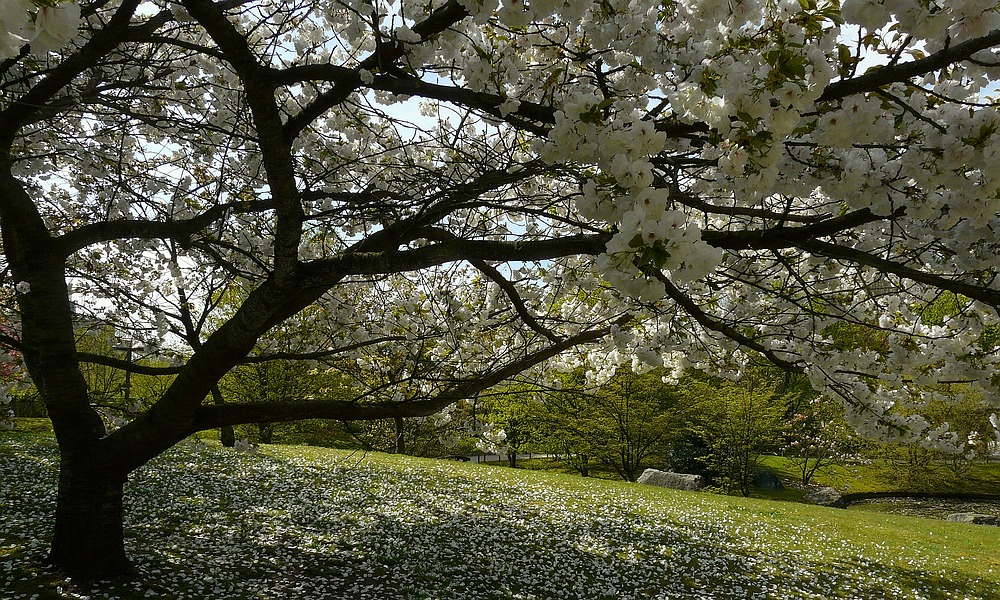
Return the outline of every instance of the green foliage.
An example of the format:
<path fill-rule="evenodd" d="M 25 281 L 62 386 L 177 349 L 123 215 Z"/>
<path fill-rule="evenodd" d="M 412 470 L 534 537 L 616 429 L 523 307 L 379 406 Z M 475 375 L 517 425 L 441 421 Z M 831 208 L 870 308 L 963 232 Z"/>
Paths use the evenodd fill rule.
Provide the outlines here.
<path fill-rule="evenodd" d="M 947 384 L 936 389 L 937 397 L 919 409 L 932 423 L 948 423 L 948 434 L 953 434 L 961 449 L 957 454 L 927 447 L 919 443 L 879 443 L 871 442 L 867 444 L 866 457 L 881 468 L 883 477 L 897 488 L 912 491 L 938 491 L 956 489 L 962 486 L 962 479 L 967 476 L 977 462 L 989 459 L 988 443 L 992 437 L 992 427 L 988 418 L 997 408 L 962 384 Z"/>
<path fill-rule="evenodd" d="M 174 379 L 172 375 L 157 376 L 127 372 L 122 369 L 91 362 L 82 362 L 80 368 L 86 382 L 92 404 L 97 407 L 107 422 L 120 423 L 143 411 L 160 397 Z M 161 358 L 152 358 L 149 350 L 119 336 L 112 328 L 91 328 L 80 333 L 77 344 L 77 351 L 116 358 L 145 366 L 168 366 L 168 362 Z"/>
<path fill-rule="evenodd" d="M 828 486 L 847 493 L 894 493 L 923 492 L 977 494 L 997 494 L 1000 489 L 1000 462 L 973 462 L 961 478 L 943 477 L 944 471 L 936 471 L 915 482 L 904 478 L 891 475 L 896 466 L 876 457 L 863 460 L 838 462 L 831 464 L 817 472 L 812 481 L 813 486 Z M 761 464 L 785 480 L 794 481 L 798 476 L 798 465 L 789 457 L 767 455 L 761 459 Z"/>
<path fill-rule="evenodd" d="M 496 428 L 502 429 L 506 433 L 505 443 L 507 450 L 509 465 L 515 468 L 518 454 L 524 452 L 539 440 L 542 434 L 538 421 L 535 417 L 538 411 L 534 390 L 530 386 L 513 384 L 503 387 L 498 391 L 485 397 L 484 408 L 484 418 Z"/>
<path fill-rule="evenodd" d="M 220 390 L 227 402 L 250 403 L 275 402 L 298 402 L 321 398 L 346 398 L 347 394 L 334 375 L 326 371 L 316 369 L 303 362 L 282 360 L 275 360 L 241 365 L 230 371 L 220 382 Z M 238 428 L 243 437 L 258 443 L 272 444 L 276 429 L 287 425 L 272 423 L 258 423 L 252 426 L 256 431 L 252 434 L 248 425 Z"/>
<path fill-rule="evenodd" d="M 685 388 L 685 393 L 699 404 L 699 419 L 694 428 L 711 451 L 704 459 L 715 482 L 728 492 L 738 491 L 745 496 L 749 495 L 761 456 L 779 441 L 779 430 L 787 398 L 779 394 L 781 381 L 765 369 L 754 369 L 747 372 L 739 382 L 706 379 L 691 381 Z"/>
<path fill-rule="evenodd" d="M 641 375 L 622 370 L 598 390 L 585 390 L 582 373 L 574 373 L 564 378 L 562 389 L 549 391 L 541 395 L 542 405 L 539 417 L 544 425 L 549 449 L 566 457 L 581 474 L 587 475 L 593 461 L 612 467 L 625 480 L 634 481 L 646 467 L 662 465 L 670 437 L 683 421 L 685 410 L 679 403 L 680 398 L 662 382 L 662 372 L 655 371 Z"/>

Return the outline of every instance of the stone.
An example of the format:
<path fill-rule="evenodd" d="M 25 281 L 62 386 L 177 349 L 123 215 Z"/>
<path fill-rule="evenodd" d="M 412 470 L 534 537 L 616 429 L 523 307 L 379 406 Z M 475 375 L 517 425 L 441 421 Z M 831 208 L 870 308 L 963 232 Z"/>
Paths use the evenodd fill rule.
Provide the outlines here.
<path fill-rule="evenodd" d="M 762 470 L 757 472 L 754 478 L 754 487 L 763 490 L 776 491 L 783 490 L 784 487 L 780 479 L 772 472 L 766 470 Z"/>
<path fill-rule="evenodd" d="M 961 513 L 955 513 L 947 515 L 946 520 L 950 521 L 973 524 L 997 526 L 1000 526 L 1000 517 L 978 513 L 966 512 Z"/>
<path fill-rule="evenodd" d="M 841 495 L 836 489 L 829 487 L 822 487 L 804 496 L 805 501 L 822 506 L 838 508 L 846 508 L 846 504 Z"/>
<path fill-rule="evenodd" d="M 691 490 L 696 491 L 705 487 L 705 483 L 704 478 L 700 475 L 687 474 L 670 472 L 653 469 L 646 469 L 637 480 L 637 483 L 682 490 Z"/>

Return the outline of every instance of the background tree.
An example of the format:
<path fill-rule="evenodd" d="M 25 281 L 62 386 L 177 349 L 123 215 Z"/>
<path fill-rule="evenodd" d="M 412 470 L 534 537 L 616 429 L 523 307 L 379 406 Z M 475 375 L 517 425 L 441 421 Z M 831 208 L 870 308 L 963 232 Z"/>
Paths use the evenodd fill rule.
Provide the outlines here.
<path fill-rule="evenodd" d="M 514 384 L 499 388 L 484 398 L 482 403 L 483 409 L 482 418 L 496 429 L 503 431 L 505 435 L 504 442 L 508 463 L 511 468 L 516 468 L 518 455 L 537 444 L 539 437 L 538 423 L 534 415 L 535 409 L 534 391 L 526 386 Z"/>
<path fill-rule="evenodd" d="M 747 497 L 752 490 L 760 459 L 764 453 L 775 450 L 780 438 L 780 431 L 786 398 L 778 395 L 780 383 L 769 376 L 766 370 L 758 368 L 747 374 L 738 382 L 714 381 L 707 390 L 704 381 L 697 385 L 690 385 L 685 389 L 688 395 L 695 393 L 702 398 L 696 427 L 711 452 L 704 459 L 715 482 L 728 492 L 738 491 Z"/>
<path fill-rule="evenodd" d="M 638 375 L 629 370 L 622 370 L 597 389 L 589 390 L 583 387 L 579 372 L 565 379 L 558 390 L 552 390 L 542 395 L 543 403 L 537 418 L 548 432 L 548 439 L 582 475 L 588 476 L 591 460 L 611 468 L 626 481 L 635 481 L 644 468 L 663 462 L 667 441 L 678 430 L 686 414 L 677 397 L 662 381 L 662 373 L 655 372 Z"/>
<path fill-rule="evenodd" d="M 321 387 L 312 368 L 305 363 L 274 360 L 237 366 L 219 383 L 223 396 L 228 398 L 230 402 L 253 403 L 265 402 L 278 403 L 315 398 Z M 272 422 L 255 423 L 256 433 L 254 441 L 265 444 L 272 444 L 276 423 Z"/>
<path fill-rule="evenodd" d="M 783 433 L 787 439 L 780 453 L 792 459 L 800 475 L 800 483 L 805 486 L 809 484 L 815 474 L 823 468 L 833 464 L 840 464 L 859 457 L 859 443 L 855 436 L 843 419 L 843 404 L 832 402 L 823 396 L 819 395 L 806 402 L 794 406 L 790 416 L 786 415 Z"/>
<path fill-rule="evenodd" d="M 960 380 L 990 397 L 998 353 L 978 341 L 997 321 L 998 110 L 988 96 L 995 70 L 1000 14 L 976 2 L 844 0 L 843 4 L 778 0 L 733 2 L 440 0 L 399 2 L 196 0 L 167 3 L 123 0 L 52 4 L 17 2 L 5 12 L 0 33 L 0 217 L 6 309 L 18 327 L 4 342 L 21 352 L 53 423 L 62 456 L 51 562 L 78 575 L 103 576 L 125 570 L 120 498 L 129 472 L 197 430 L 311 418 L 358 420 L 429 415 L 581 344 L 605 340 L 599 359 L 584 361 L 597 381 L 622 364 L 740 370 L 750 352 L 807 376 L 815 391 L 843 400 L 847 420 L 865 434 L 955 450 L 951 437 L 917 409 L 932 384 Z M 370 351 L 431 339 L 435 369 L 341 400 L 240 404 L 208 404 L 224 374 L 245 361 L 269 331 L 312 305 L 325 321 L 329 344 L 290 358 L 336 355 L 348 366 Z M 173 378 L 158 400 L 113 432 L 90 403 L 80 361 Z M 75 332 L 84 315 L 180 361 L 161 368 L 78 351 Z M 839 320 L 885 336 L 881 352 L 845 352 L 826 331 Z M 961 300 L 940 324 L 925 324 L 919 313 L 944 290 Z M 223 282 L 248 291 L 233 311 L 216 306 Z"/>

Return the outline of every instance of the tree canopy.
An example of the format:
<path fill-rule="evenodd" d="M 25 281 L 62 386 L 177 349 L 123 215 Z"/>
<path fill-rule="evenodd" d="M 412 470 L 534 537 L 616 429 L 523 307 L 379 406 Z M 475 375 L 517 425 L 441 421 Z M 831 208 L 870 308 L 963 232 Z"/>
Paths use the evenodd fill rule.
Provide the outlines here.
<path fill-rule="evenodd" d="M 1000 12 L 985 0 L 596 0 L 218 0 L 95 0 L 76 4 L 42 0 L 13 0 L 0 10 L 0 215 L 6 323 L 0 329 L 3 344 L 20 353 L 48 408 L 64 458 L 53 562 L 113 571 L 126 561 L 80 525 L 115 502 L 69 510 L 69 494 L 114 495 L 129 472 L 194 431 L 240 423 L 315 418 L 361 419 L 428 415 L 584 343 L 596 350 L 561 367 L 587 366 L 595 382 L 608 378 L 617 365 L 715 368 L 739 372 L 752 355 L 806 374 L 815 389 L 845 402 L 849 421 L 867 433 L 956 447 L 964 442 L 919 414 L 938 383 L 958 380 L 994 396 L 998 286 L 998 110 L 992 95 L 1000 58 Z M 329 368 L 410 364 L 349 399 L 220 404 L 205 401 L 224 375 L 240 363 L 273 358 L 320 361 Z M 109 432 L 89 398 L 79 361 L 175 377 L 156 400 L 124 426 Z M 170 367 L 77 351 L 77 329 L 98 322 L 173 359 Z M 311 332 L 291 351 L 260 354 L 269 331 L 294 317 Z M 878 346 L 845 347 L 834 334 L 844 322 L 882 341 Z M 922 318 L 943 294 L 955 299 L 947 315 Z M 229 285 L 247 291 L 235 309 L 220 301 Z"/>

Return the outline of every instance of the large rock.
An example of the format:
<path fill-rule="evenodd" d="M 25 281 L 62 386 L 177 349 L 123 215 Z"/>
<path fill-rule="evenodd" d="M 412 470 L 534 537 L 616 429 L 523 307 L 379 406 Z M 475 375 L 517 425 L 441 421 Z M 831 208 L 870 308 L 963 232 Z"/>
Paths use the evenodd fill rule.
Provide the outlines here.
<path fill-rule="evenodd" d="M 662 471 L 654 469 L 646 469 L 637 480 L 638 483 L 683 490 L 701 490 L 705 485 L 704 478 L 700 475 L 687 474 Z"/>
<path fill-rule="evenodd" d="M 822 506 L 841 508 L 846 508 L 846 504 L 841 495 L 836 489 L 829 487 L 822 487 L 804 496 L 805 501 Z"/>
<path fill-rule="evenodd" d="M 990 515 L 968 512 L 958 513 L 949 514 L 945 520 L 965 523 L 996 526 L 1000 526 L 1000 517 Z"/>

